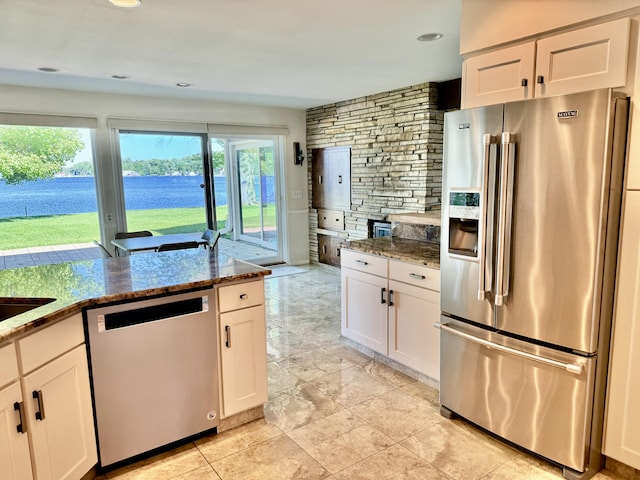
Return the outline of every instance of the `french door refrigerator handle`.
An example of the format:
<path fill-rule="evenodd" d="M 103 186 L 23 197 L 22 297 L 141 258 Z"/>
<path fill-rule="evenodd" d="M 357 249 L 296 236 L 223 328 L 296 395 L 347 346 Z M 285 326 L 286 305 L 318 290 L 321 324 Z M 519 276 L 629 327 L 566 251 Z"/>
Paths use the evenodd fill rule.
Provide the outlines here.
<path fill-rule="evenodd" d="M 447 332 L 483 346 L 516 356 L 566 370 L 566 371 L 577 375 L 581 375 L 584 369 L 583 365 L 578 364 L 566 363 L 543 357 L 492 342 L 452 328 L 445 324 L 440 324 L 439 328 Z"/>
<path fill-rule="evenodd" d="M 490 152 L 493 141 L 493 137 L 489 134 L 483 134 L 483 141 L 484 152 L 483 161 L 482 198 L 480 233 L 478 255 L 479 268 L 478 297 L 478 301 L 484 301 L 486 292 L 492 287 L 486 284 L 486 279 L 487 275 L 486 268 L 486 240 L 487 232 L 493 231 L 493 220 L 487 215 L 489 191 L 489 175 L 496 172 L 490 172 Z"/>
<path fill-rule="evenodd" d="M 515 155 L 515 143 L 510 132 L 502 132 L 502 140 L 500 174 L 500 189 L 499 212 L 498 238 L 497 255 L 497 273 L 495 305 L 501 307 L 504 303 L 504 298 L 508 296 L 510 271 L 509 273 L 510 259 L 511 232 Z"/>

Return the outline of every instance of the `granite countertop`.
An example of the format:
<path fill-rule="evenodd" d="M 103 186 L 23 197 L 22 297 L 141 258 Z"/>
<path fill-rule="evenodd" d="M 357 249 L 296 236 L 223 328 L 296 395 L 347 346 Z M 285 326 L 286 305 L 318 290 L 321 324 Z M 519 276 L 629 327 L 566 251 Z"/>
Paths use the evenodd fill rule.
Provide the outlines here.
<path fill-rule="evenodd" d="M 51 323 L 79 312 L 85 307 L 195 289 L 207 288 L 219 283 L 260 277 L 270 274 L 272 270 L 222 255 L 216 255 L 205 249 L 190 249 L 157 253 L 148 253 L 128 256 L 10 269 L 0 271 L 0 303 L 21 303 L 21 299 L 53 299 L 53 301 L 29 311 L 0 322 L 0 344 L 11 338 L 43 325 Z"/>
<path fill-rule="evenodd" d="M 343 248 L 345 248 L 365 253 L 383 256 L 407 262 L 422 264 L 432 268 L 439 268 L 440 250 L 439 244 L 417 240 L 386 236 L 388 237 L 381 237 L 350 241 L 343 243 Z"/>

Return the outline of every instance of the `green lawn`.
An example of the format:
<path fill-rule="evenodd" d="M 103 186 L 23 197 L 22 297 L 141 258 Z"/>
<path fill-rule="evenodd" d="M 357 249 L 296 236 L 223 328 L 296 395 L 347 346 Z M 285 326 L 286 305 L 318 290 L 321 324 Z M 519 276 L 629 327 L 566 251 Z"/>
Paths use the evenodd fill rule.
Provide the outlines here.
<path fill-rule="evenodd" d="M 0 250 L 6 250 L 36 246 L 87 243 L 100 239 L 98 216 L 96 212 L 91 213 L 27 217 L 18 217 L 7 219 L 0 219 Z M 128 231 L 149 230 L 156 235 L 174 233 L 201 232 L 206 229 L 205 214 L 202 208 L 182 208 L 174 209 L 136 210 L 127 212 Z M 259 227 L 259 206 L 254 207 L 244 207 L 245 214 L 244 219 L 245 227 Z M 275 225 L 275 205 L 269 205 L 264 209 L 265 225 Z M 218 218 L 227 218 L 227 207 L 217 207 Z M 225 222 L 219 222 L 220 229 Z"/>

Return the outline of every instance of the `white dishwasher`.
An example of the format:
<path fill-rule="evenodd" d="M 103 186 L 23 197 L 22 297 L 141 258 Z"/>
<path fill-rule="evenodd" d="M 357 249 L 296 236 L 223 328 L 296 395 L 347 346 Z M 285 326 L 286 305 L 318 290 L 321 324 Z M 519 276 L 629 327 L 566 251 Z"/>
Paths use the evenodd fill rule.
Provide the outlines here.
<path fill-rule="evenodd" d="M 216 322 L 215 317 L 215 294 L 213 289 L 109 305 L 85 311 L 100 465 L 106 467 L 138 455 L 217 427 L 219 407 Z"/>

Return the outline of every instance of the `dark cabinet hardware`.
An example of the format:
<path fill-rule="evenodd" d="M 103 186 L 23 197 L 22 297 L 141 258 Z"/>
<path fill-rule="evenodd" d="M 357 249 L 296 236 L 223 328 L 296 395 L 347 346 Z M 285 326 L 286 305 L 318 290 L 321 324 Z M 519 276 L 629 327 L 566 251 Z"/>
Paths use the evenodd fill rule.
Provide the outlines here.
<path fill-rule="evenodd" d="M 521 86 L 523 87 L 527 87 L 528 85 L 528 79 L 526 78 L 522 78 L 521 81 Z"/>
<path fill-rule="evenodd" d="M 410 273 L 409 276 L 414 279 L 420 280 L 424 280 L 427 278 L 423 275 L 416 274 L 414 273 Z"/>
<path fill-rule="evenodd" d="M 393 306 L 394 305 L 393 300 L 393 290 L 389 290 L 388 299 L 388 304 L 389 306 Z"/>
<path fill-rule="evenodd" d="M 386 303 L 385 296 L 386 288 L 381 288 L 381 293 L 380 302 L 381 304 L 385 304 Z"/>
<path fill-rule="evenodd" d="M 241 294 L 240 294 L 239 298 L 242 300 L 249 298 L 247 297 L 249 296 L 245 293 Z"/>
<path fill-rule="evenodd" d="M 537 78 L 537 83 L 540 84 L 544 84 L 544 76 L 542 75 L 538 75 Z"/>
<path fill-rule="evenodd" d="M 32 397 L 37 400 L 38 405 L 38 409 L 35 413 L 35 419 L 37 420 L 41 420 L 41 421 L 45 419 L 44 405 L 43 400 L 43 395 L 42 390 L 37 390 L 39 391 L 33 391 L 32 393 Z"/>
<path fill-rule="evenodd" d="M 24 419 L 24 403 L 22 402 L 15 402 L 14 405 L 14 410 L 18 411 L 19 415 L 19 419 L 20 423 L 17 426 L 17 432 L 19 433 L 23 433 L 23 434 L 27 432 L 27 428 L 26 423 Z"/>
<path fill-rule="evenodd" d="M 368 264 L 368 262 L 361 260 L 355 260 L 355 262 L 364 266 L 367 266 Z"/>

